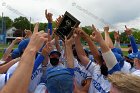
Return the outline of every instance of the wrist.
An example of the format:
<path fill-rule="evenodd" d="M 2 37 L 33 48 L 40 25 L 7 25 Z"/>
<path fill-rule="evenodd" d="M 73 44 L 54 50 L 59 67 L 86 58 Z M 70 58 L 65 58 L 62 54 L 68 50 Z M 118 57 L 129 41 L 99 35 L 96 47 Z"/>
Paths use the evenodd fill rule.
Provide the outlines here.
<path fill-rule="evenodd" d="M 37 52 L 37 50 L 30 46 L 28 46 L 25 50 L 25 52 L 32 54 L 36 54 Z"/>
<path fill-rule="evenodd" d="M 48 20 L 48 23 L 52 23 L 52 21 L 50 20 Z"/>
<path fill-rule="evenodd" d="M 14 41 L 13 39 L 12 44 L 14 44 L 15 46 L 16 42 L 15 39 Z"/>
<path fill-rule="evenodd" d="M 128 37 L 133 36 L 132 34 L 128 34 Z"/>

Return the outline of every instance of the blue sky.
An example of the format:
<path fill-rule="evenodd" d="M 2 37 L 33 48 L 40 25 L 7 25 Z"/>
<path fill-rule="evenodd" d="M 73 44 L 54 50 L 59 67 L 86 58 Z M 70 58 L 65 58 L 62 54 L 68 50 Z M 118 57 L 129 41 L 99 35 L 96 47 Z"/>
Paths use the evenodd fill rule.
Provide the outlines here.
<path fill-rule="evenodd" d="M 46 20 L 44 14 L 45 9 L 53 13 L 53 19 L 55 20 L 58 16 L 64 14 L 66 10 L 67 11 L 69 12 L 82 22 L 81 23 L 82 26 L 94 24 L 100 29 L 108 23 L 112 25 L 114 30 L 122 30 L 124 29 L 124 25 L 128 25 L 130 27 L 140 28 L 140 0 L 0 0 L 0 13 L 4 12 L 4 16 L 8 16 L 13 19 L 21 15 L 23 15 L 29 18 L 30 17 L 32 17 L 32 22 L 46 22 Z"/>

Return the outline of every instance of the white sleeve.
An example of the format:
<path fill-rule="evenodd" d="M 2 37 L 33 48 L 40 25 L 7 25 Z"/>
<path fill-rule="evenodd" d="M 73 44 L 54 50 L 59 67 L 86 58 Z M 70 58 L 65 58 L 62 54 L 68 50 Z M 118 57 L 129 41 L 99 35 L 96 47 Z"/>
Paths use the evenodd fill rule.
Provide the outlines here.
<path fill-rule="evenodd" d="M 44 83 L 40 83 L 36 88 L 34 93 L 46 93 L 47 88 L 46 87 Z"/>
<path fill-rule="evenodd" d="M 115 56 L 111 50 L 105 53 L 102 53 L 102 55 L 107 67 L 108 67 L 108 70 L 110 70 L 117 64 L 117 60 Z"/>
<path fill-rule="evenodd" d="M 8 73 L 6 74 L 0 74 L 0 91 L 3 87 L 7 82 L 11 76 L 12 75 Z"/>

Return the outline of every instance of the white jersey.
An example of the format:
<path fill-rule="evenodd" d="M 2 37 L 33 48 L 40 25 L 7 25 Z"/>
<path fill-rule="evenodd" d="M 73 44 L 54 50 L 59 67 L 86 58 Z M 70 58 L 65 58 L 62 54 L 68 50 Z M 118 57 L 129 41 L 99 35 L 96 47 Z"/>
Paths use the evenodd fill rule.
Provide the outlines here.
<path fill-rule="evenodd" d="M 86 68 L 92 75 L 92 79 L 89 90 L 89 93 L 106 93 L 110 91 L 110 84 L 106 77 L 104 77 L 101 73 L 100 68 L 101 67 L 93 62 L 89 62 L 89 63 Z"/>
<path fill-rule="evenodd" d="M 13 74 L 15 71 L 19 63 L 18 61 L 17 63 L 16 63 L 9 68 L 7 72 L 8 73 Z"/>
<path fill-rule="evenodd" d="M 125 61 L 124 60 L 124 64 L 122 68 L 121 67 L 121 72 L 126 73 L 131 73 L 131 72 L 130 69 L 131 71 L 131 67 L 130 63 L 129 63 Z"/>
<path fill-rule="evenodd" d="M 44 83 L 40 83 L 36 88 L 34 93 L 48 93 L 47 89 Z"/>
<path fill-rule="evenodd" d="M 90 75 L 89 71 L 85 70 L 87 69 L 79 63 L 78 62 L 75 58 L 74 63 L 74 72 L 75 78 L 79 86 L 80 85 L 81 86 L 82 81 L 86 79 L 91 78 L 91 73 Z"/>
<path fill-rule="evenodd" d="M 7 82 L 11 76 L 12 75 L 8 73 L 6 74 L 0 74 L 0 91 L 3 87 Z"/>
<path fill-rule="evenodd" d="M 134 75 L 140 76 L 140 70 L 137 70 L 132 73 Z"/>
<path fill-rule="evenodd" d="M 34 91 L 39 83 L 40 83 L 40 80 L 43 73 L 41 64 L 34 73 L 32 73 L 31 79 L 29 87 L 29 91 L 31 92 L 35 92 Z M 17 63 L 16 63 L 9 68 L 7 72 L 7 73 L 12 74 L 14 73 L 19 63 L 18 61 Z"/>

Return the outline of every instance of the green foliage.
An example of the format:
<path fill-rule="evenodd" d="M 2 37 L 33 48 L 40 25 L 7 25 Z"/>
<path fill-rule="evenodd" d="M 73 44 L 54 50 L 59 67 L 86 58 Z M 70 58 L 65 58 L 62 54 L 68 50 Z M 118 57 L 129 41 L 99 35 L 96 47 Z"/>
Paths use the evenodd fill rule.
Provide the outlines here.
<path fill-rule="evenodd" d="M 8 29 L 13 26 L 17 28 L 18 29 L 22 30 L 23 31 L 25 29 L 30 29 L 30 25 L 31 27 L 31 31 L 33 31 L 34 27 L 35 24 L 30 23 L 30 21 L 25 17 L 20 17 L 22 16 L 19 17 L 14 19 L 14 23 L 9 17 L 4 17 L 6 25 L 6 29 Z M 139 43 L 140 45 L 140 30 L 135 28 L 132 28 L 133 32 L 133 36 L 135 37 L 136 43 Z M 120 39 L 121 43 L 129 43 L 130 42 L 129 39 L 125 33 L 126 32 L 124 32 L 120 34 Z M 90 26 L 85 26 L 81 28 L 89 35 L 93 34 L 92 33 L 92 27 Z M 46 23 L 40 23 L 39 28 L 39 30 L 44 30 L 45 31 L 48 24 Z M 114 43 L 114 37 L 113 32 L 110 32 L 110 36 Z M 2 21 L 2 17 L 0 15 L 0 30 L 1 32 L 1 28 L 2 24 L 1 25 Z M 56 24 L 54 20 L 52 23 L 52 27 L 55 28 L 56 28 Z M 103 38 L 104 36 L 104 32 L 102 32 Z M 81 41 L 83 41 L 82 39 Z"/>
<path fill-rule="evenodd" d="M 82 27 L 82 31 L 83 30 L 89 35 L 93 34 L 92 33 L 92 29 L 91 26 L 84 26 L 86 27 Z"/>
<path fill-rule="evenodd" d="M 6 16 L 5 18 L 4 16 L 4 21 L 6 25 L 6 29 L 8 29 L 12 27 L 13 21 L 13 20 Z M 0 15 L 0 31 L 2 27 L 2 17 Z"/>
<path fill-rule="evenodd" d="M 29 20 L 25 17 L 19 16 L 21 17 L 19 17 L 15 19 L 14 20 L 13 26 L 16 27 L 16 28 L 21 30 L 30 29 L 30 24 Z"/>
<path fill-rule="evenodd" d="M 12 27 L 13 21 L 13 20 L 8 17 L 4 17 L 4 18 L 6 25 L 6 29 L 8 29 Z"/>

